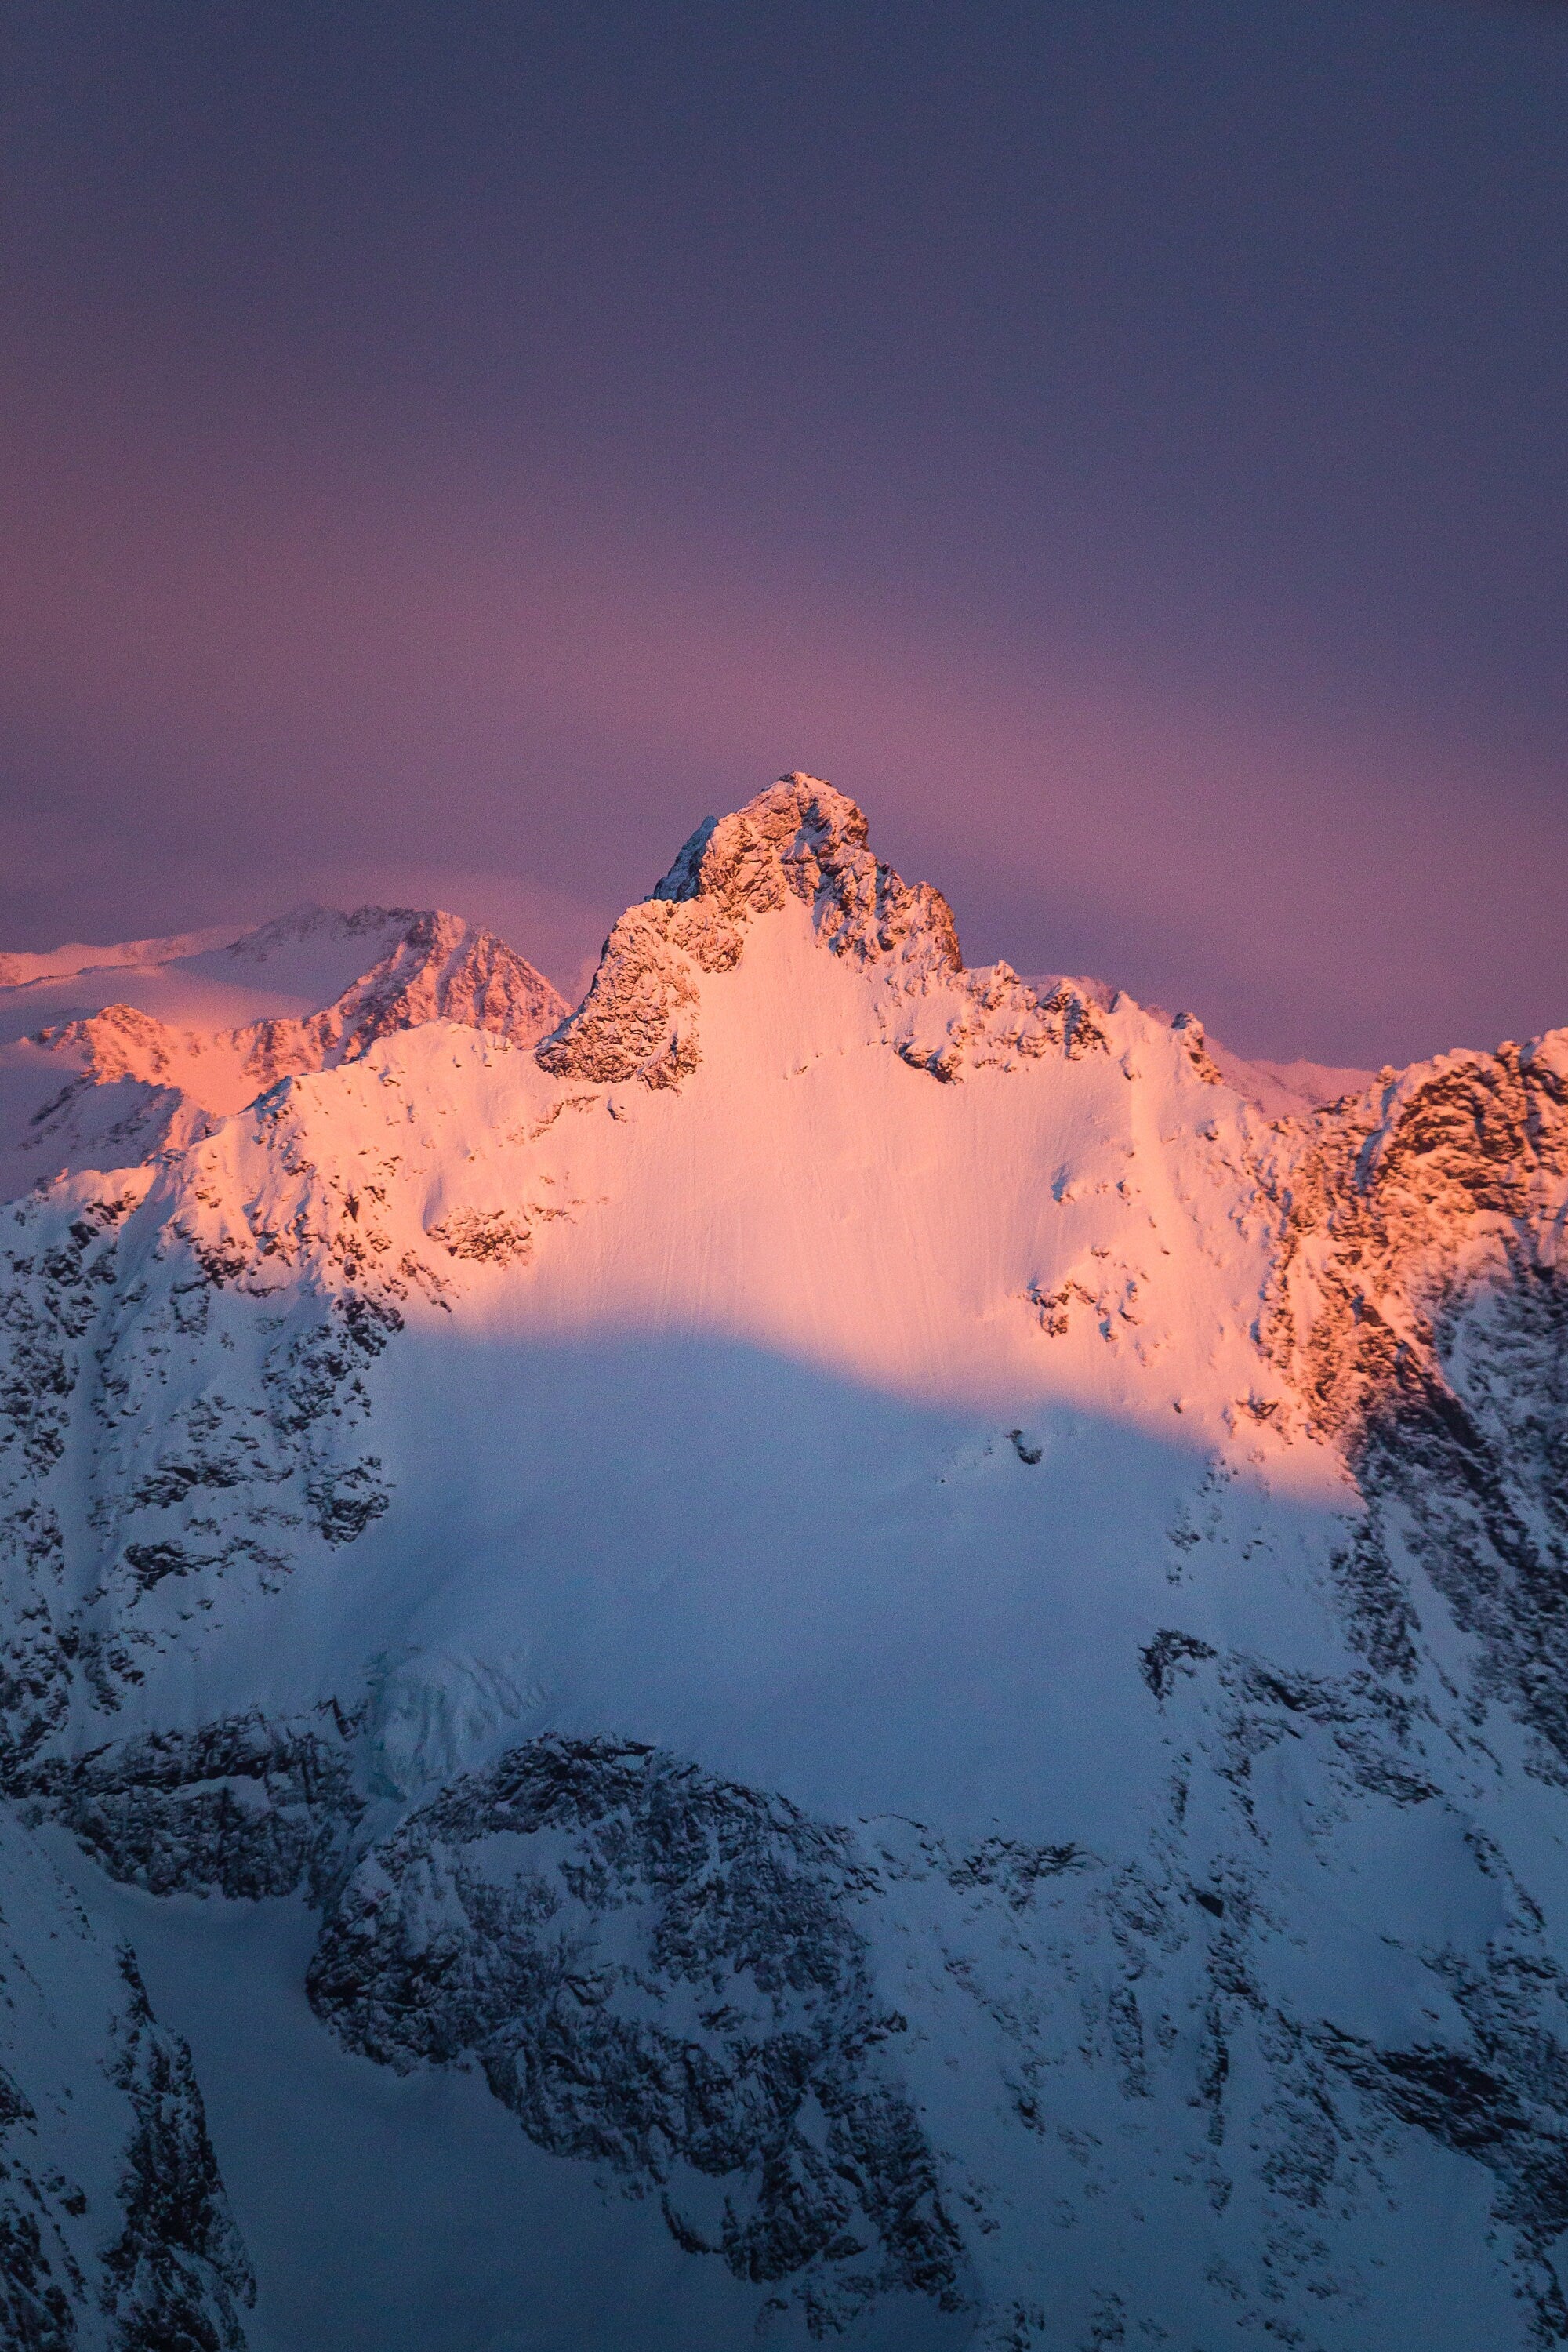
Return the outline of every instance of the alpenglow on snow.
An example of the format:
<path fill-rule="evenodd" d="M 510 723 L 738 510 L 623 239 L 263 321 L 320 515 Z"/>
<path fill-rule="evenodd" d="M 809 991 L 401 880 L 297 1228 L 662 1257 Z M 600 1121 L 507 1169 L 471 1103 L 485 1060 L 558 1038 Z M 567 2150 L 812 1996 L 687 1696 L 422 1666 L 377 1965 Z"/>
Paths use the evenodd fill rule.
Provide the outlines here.
<path fill-rule="evenodd" d="M 877 861 L 855 804 L 795 774 L 693 835 L 651 898 L 623 914 L 575 1010 L 510 946 L 443 911 L 300 908 L 260 929 L 0 960 L 0 1535 L 5 1866 L 0 1900 L 0 2343 L 58 2352 L 729 2352 L 753 2341 L 919 2352 L 1537 2347 L 1568 2341 L 1568 1032 L 1378 1074 L 1258 1070 L 1110 989 L 964 966 L 947 902 Z"/>

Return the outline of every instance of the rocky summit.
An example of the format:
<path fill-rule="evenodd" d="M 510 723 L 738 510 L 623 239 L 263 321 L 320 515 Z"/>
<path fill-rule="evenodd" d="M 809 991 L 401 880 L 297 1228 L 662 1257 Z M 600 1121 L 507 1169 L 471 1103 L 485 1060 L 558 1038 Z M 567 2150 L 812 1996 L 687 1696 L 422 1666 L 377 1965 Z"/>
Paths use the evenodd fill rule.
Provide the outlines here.
<path fill-rule="evenodd" d="M 877 860 L 861 811 L 825 782 L 794 774 L 693 836 L 649 898 L 620 917 L 578 1008 L 500 940 L 438 911 L 302 908 L 260 929 L 0 960 L 0 2342 L 33 2352 L 728 2352 L 758 2339 L 784 2347 L 1516 2352 L 1568 2338 L 1568 1032 L 1314 1087 L 1268 1074 L 1107 987 L 965 966 L 947 902 Z"/>

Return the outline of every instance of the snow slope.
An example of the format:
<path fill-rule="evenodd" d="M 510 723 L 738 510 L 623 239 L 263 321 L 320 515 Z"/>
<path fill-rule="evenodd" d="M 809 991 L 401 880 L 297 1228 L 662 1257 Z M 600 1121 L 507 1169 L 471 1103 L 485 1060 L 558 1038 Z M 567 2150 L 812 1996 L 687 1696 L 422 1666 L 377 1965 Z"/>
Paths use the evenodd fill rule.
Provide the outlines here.
<path fill-rule="evenodd" d="M 1299 1059 L 1289 1063 L 1242 1059 L 1211 1039 L 1208 1050 L 1223 1078 L 1274 1118 L 1297 1117 L 1352 1095 L 1363 1094 L 1374 1082 L 1375 1072 L 1326 1066 Z"/>
<path fill-rule="evenodd" d="M 238 935 L 236 928 L 220 926 L 191 933 L 100 946 L 73 942 L 50 951 L 0 953 L 0 989 L 10 991 L 117 969 L 121 973 L 183 963 L 200 958 L 216 949 L 232 947 Z"/>
<path fill-rule="evenodd" d="M 317 1056 L 153 1157 L 65 1174 L 3 1213 L 7 1781 L 18 1828 L 73 1874 L 90 1914 L 136 1944 L 153 2007 L 192 2043 L 220 2168 L 257 2276 L 253 2346 L 725 2351 L 751 2336 L 902 2347 L 1521 2346 L 1568 2339 L 1555 2252 L 1568 2212 L 1563 1425 L 1568 1035 L 1430 1064 L 1283 1119 L 1225 1077 L 1197 1023 L 962 963 L 945 902 L 877 864 L 853 803 L 795 776 L 694 837 L 654 897 L 622 917 L 583 1007 L 548 1025 L 473 987 L 471 940 L 340 996 Z"/>
<path fill-rule="evenodd" d="M 1207 1057 L 1223 1082 L 1273 1119 L 1297 1118 L 1351 1095 L 1362 1094 L 1373 1084 L 1376 1073 L 1349 1067 L 1322 1065 L 1300 1058 L 1289 1063 L 1246 1058 L 1234 1053 L 1211 1036 L 1204 1042 Z M 1095 1005 L 1110 1010 L 1121 993 L 1101 980 L 1049 974 L 1028 982 L 1046 993 L 1063 986 L 1071 987 Z M 1165 1015 L 1158 1007 L 1142 1008 L 1152 1016 L 1186 1031 L 1194 1025 L 1192 1014 Z"/>

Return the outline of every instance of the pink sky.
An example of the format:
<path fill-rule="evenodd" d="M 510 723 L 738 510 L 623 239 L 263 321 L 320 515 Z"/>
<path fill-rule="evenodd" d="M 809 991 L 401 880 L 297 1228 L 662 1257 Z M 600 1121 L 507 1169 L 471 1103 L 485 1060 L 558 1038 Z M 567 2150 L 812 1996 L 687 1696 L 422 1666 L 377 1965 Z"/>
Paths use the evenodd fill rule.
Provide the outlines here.
<path fill-rule="evenodd" d="M 647 890 L 691 827 L 795 766 L 826 775 L 866 806 L 881 855 L 948 891 L 971 960 L 1092 973 L 1204 1018 L 1238 1050 L 1372 1066 L 1567 1020 L 1568 527 L 1568 14 L 1446 0 L 1345 0 L 1275 11 L 1241 0 L 872 9 L 479 10 L 463 22 L 410 0 L 369 12 L 132 5 L 12 12 L 0 103 L 0 949 L 266 917 L 302 897 L 443 898 L 496 922 L 569 986 L 621 905 Z"/>
<path fill-rule="evenodd" d="M 3 815 L 13 945 L 51 945 L 53 930 L 138 932 L 271 910 L 299 896 L 438 898 L 497 922 L 570 986 L 621 904 L 647 888 L 690 825 L 794 765 L 826 773 L 867 807 L 880 854 L 950 892 L 972 960 L 1005 955 L 1022 969 L 1095 968 L 1145 997 L 1193 1005 L 1242 1050 L 1376 1062 L 1568 1016 L 1560 845 L 1522 790 L 1499 796 L 1488 745 L 1429 738 L 1376 709 L 1318 709 L 1268 679 L 1194 680 L 1100 644 L 1001 627 L 923 583 L 858 581 L 802 558 L 771 563 L 700 509 L 605 512 L 577 486 L 526 470 L 328 469 L 266 439 L 163 450 L 142 470 L 75 425 L 37 466 L 11 488 L 4 647 L 10 740 L 76 782 L 70 822 L 42 797 Z"/>

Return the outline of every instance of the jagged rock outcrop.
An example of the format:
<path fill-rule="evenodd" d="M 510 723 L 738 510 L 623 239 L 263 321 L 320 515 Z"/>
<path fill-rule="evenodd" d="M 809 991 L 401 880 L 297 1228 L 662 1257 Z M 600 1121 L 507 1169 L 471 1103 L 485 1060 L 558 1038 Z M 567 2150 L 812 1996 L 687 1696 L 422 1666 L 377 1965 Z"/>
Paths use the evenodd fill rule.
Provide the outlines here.
<path fill-rule="evenodd" d="M 299 1024 L 259 1023 L 242 1049 L 263 1087 L 299 1071 L 323 1068 L 363 1055 L 377 1039 L 426 1022 L 447 1019 L 527 1046 L 559 1022 L 568 1008 L 553 985 L 495 935 L 454 915 L 438 910 L 419 914 L 393 950 L 331 1006 Z"/>
<path fill-rule="evenodd" d="M 1381 2340 L 1379 2214 L 1410 2195 L 1415 2147 L 1458 2152 L 1491 2175 L 1493 2221 L 1535 2342 L 1563 2341 L 1568 2324 L 1551 2257 L 1564 2220 L 1568 1978 L 1537 1907 L 1475 1820 L 1476 1777 L 1498 1769 L 1472 1729 L 1465 1757 L 1434 1707 L 1368 1672 L 1313 1678 L 1167 1626 L 1143 1650 L 1142 1680 L 1163 1721 L 1169 1783 L 1132 1860 L 997 1838 L 969 1853 L 910 1824 L 868 1824 L 867 1840 L 890 1905 L 916 1906 L 921 1921 L 897 1994 L 912 2022 L 1005 2084 L 1007 2106 L 967 2151 L 972 2180 L 1018 2175 L 1002 2143 L 1011 2131 L 1030 2146 L 1034 2209 L 1069 2231 L 1109 2211 L 1120 2216 L 1120 2249 L 1079 2303 L 1029 2228 L 994 2206 L 996 2315 L 976 2341 L 1036 2347 L 1109 2340 L 1263 2341 L 1355 2347 Z M 1447 1899 L 1441 1920 L 1403 1889 L 1381 1908 L 1343 1873 L 1346 1855 L 1374 1852 L 1396 1881 L 1409 1853 L 1443 1858 Z M 1152 2180 L 1161 2180 L 1163 2217 L 1140 2249 Z M 1324 1922 L 1314 1888 L 1333 1883 L 1342 1906 Z M 1116 2314 L 1122 2336 L 1095 2337 L 1096 2309 Z M 971 2188 L 959 2210 L 987 2210 Z"/>
<path fill-rule="evenodd" d="M 235 1901 L 289 1895 L 302 1887 L 319 1906 L 331 1899 L 349 1866 L 364 1803 L 354 1784 L 349 1726 L 335 1709 L 326 1706 L 298 1721 L 271 1721 L 258 1709 L 185 1732 L 153 1733 L 12 1773 L 11 1790 L 31 1819 L 61 1821 L 113 1877 L 157 1895 L 216 1893 Z"/>
<path fill-rule="evenodd" d="M 795 772 L 722 821 L 710 819 L 692 835 L 650 899 L 626 911 L 612 932 L 584 1004 L 537 1050 L 542 1066 L 555 1076 L 596 1084 L 678 1085 L 700 1061 L 697 1014 L 701 976 L 729 971 L 742 957 L 747 925 L 794 902 L 807 909 L 816 936 L 832 953 L 874 971 L 879 983 L 878 1011 L 891 1045 L 911 1065 L 950 1080 L 967 1064 L 1063 1048 L 1070 1056 L 1105 1043 L 1093 1006 L 1065 983 L 1044 999 L 1002 964 L 972 974 L 963 965 L 954 920 L 945 898 L 927 884 L 908 885 L 869 850 L 867 820 L 854 803 L 820 780 Z"/>
<path fill-rule="evenodd" d="M 246 2336 L 238 2311 L 256 2295 L 249 2262 L 229 2210 L 207 2131 L 201 2097 L 187 2048 L 156 2025 L 131 1952 L 124 1950 L 121 1961 L 127 1994 L 125 2017 L 113 2060 L 113 2079 L 129 2099 L 134 2119 L 120 2181 L 122 2228 L 101 2257 L 113 2344 L 126 2352 L 165 2352 L 165 2347 L 214 2347 L 224 2352 L 244 2352 Z"/>
<path fill-rule="evenodd" d="M 875 2294 L 900 2288 L 955 2306 L 961 2239 L 942 2206 L 934 2159 L 897 2068 L 902 2020 L 881 2006 L 853 1906 L 869 1884 L 843 1832 L 808 1821 L 788 1801 L 721 1782 L 638 1743 L 540 1739 L 513 1750 L 488 1774 L 459 1780 L 372 1852 L 354 1873 L 310 1967 L 311 2001 L 350 2046 L 397 2069 L 471 2059 L 532 2138 L 556 2154 L 590 2159 L 626 2189 L 658 2194 L 670 2231 L 688 2251 L 719 2254 L 741 2278 L 793 2294 L 823 2326 L 841 2326 Z"/>
<path fill-rule="evenodd" d="M 1381 1663 L 1414 1661 L 1409 1568 L 1416 1562 L 1481 1649 L 1480 1688 L 1501 1696 L 1541 1738 L 1537 1768 L 1568 1773 L 1568 1274 L 1561 1259 L 1568 1202 L 1568 1032 L 1488 1055 L 1454 1055 L 1384 1082 L 1360 1101 L 1318 1118 L 1310 1148 L 1280 1188 L 1284 1224 L 1268 1342 L 1290 1371 L 1309 1423 L 1342 1448 L 1367 1501 L 1367 1519 L 1344 1556 L 1342 1570 L 1367 1643 Z"/>
<path fill-rule="evenodd" d="M 232 1600 L 275 1591 L 313 1546 L 351 1544 L 388 1508 L 389 1488 L 380 1455 L 360 1443 L 370 1412 L 364 1373 L 401 1327 L 402 1274 L 364 1265 L 366 1227 L 321 1284 L 292 1280 L 299 1250 L 210 1223 L 198 1175 L 185 1218 L 142 1170 L 108 1181 L 84 1178 L 0 1211 L 0 1548 L 8 1584 L 8 1637 L 0 1675 L 0 1717 L 12 1757 L 26 1757 L 63 1723 L 76 1688 L 110 1713 L 144 1677 L 148 1656 L 195 1633 L 220 1589 Z M 243 1343 L 251 1369 L 237 1395 L 233 1362 Z M 73 1436 L 89 1485 L 79 1484 Z"/>
<path fill-rule="evenodd" d="M 126 1003 L 39 1032 L 36 1042 L 79 1066 L 79 1072 L 34 1119 L 37 1141 L 70 1143 L 97 1087 L 119 1087 L 127 1097 L 121 1117 L 126 1140 L 139 1143 L 142 1154 L 196 1139 L 219 1116 L 243 1106 L 287 1076 L 330 1068 L 362 1056 L 378 1039 L 426 1022 L 447 1019 L 526 1046 L 558 1024 L 569 1008 L 550 982 L 493 933 L 442 910 L 415 913 L 374 908 L 360 910 L 364 929 L 384 930 L 393 916 L 406 917 L 406 929 L 388 950 L 331 1004 L 302 1018 L 266 1019 L 227 1032 L 179 1030 Z M 247 939 L 229 953 L 257 948 Z"/>
<path fill-rule="evenodd" d="M 154 2019 L 132 1955 L 96 1937 L 76 1899 L 26 1832 L 0 1819 L 0 2341 L 23 2352 L 244 2352 L 244 2309 L 254 2301 L 254 2283 L 214 2155 L 187 2047 Z"/>

